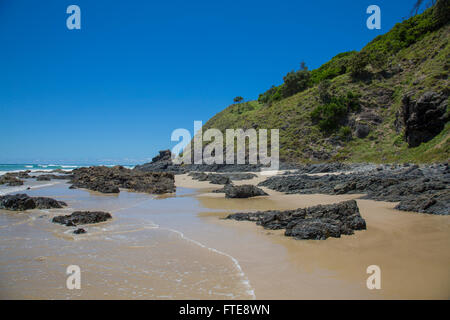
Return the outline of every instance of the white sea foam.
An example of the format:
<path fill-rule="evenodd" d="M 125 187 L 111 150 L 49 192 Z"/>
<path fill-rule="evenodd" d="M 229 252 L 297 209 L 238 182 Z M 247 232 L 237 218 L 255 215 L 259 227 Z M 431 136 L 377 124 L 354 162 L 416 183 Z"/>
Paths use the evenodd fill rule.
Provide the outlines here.
<path fill-rule="evenodd" d="M 34 185 L 34 186 L 23 184 L 25 185 L 14 187 L 4 186 L 0 186 L 0 196 L 1 196 L 13 193 L 27 190 L 28 188 L 32 189 L 36 189 L 46 187 L 52 186 L 61 182 L 52 182 L 54 183 L 49 183 L 38 185 Z"/>
<path fill-rule="evenodd" d="M 216 253 L 227 257 L 231 259 L 235 266 L 238 270 L 239 274 L 239 276 L 243 279 L 242 282 L 247 289 L 246 293 L 253 297 L 251 298 L 255 301 L 256 297 L 256 296 L 254 292 L 254 289 L 252 288 L 249 280 L 243 271 L 237 259 L 230 255 L 214 248 L 211 248 L 195 240 L 191 239 L 187 237 L 181 232 L 177 230 L 169 228 L 161 228 L 159 229 L 164 229 L 178 234 L 181 238 L 193 243 L 201 247 L 209 250 Z"/>

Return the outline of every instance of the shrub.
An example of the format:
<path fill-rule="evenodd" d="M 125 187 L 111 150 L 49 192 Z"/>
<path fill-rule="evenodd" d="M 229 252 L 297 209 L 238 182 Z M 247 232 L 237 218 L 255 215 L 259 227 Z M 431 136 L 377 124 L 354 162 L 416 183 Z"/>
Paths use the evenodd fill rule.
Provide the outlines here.
<path fill-rule="evenodd" d="M 329 91 L 330 85 L 330 80 L 324 80 L 318 84 L 318 92 L 320 101 L 323 103 L 329 103 L 331 99 L 331 95 Z"/>
<path fill-rule="evenodd" d="M 317 124 L 322 131 L 329 132 L 335 131 L 340 125 L 343 121 L 349 112 L 353 112 L 358 111 L 360 107 L 359 102 L 358 96 L 352 93 L 353 92 L 348 92 L 346 96 L 340 97 L 332 97 L 329 103 L 323 104 L 313 109 L 310 115 L 312 121 Z"/>
<path fill-rule="evenodd" d="M 304 62 L 302 62 L 300 70 L 296 71 L 292 71 L 287 74 L 283 79 L 284 81 L 284 85 L 283 89 L 282 94 L 284 98 L 291 96 L 306 89 L 309 85 L 310 73 L 307 68 Z"/>
<path fill-rule="evenodd" d="M 258 98 L 258 102 L 262 104 L 269 104 L 275 101 L 280 100 L 282 99 L 282 95 L 281 93 L 283 89 L 282 90 L 282 85 L 277 87 L 276 86 L 272 86 L 271 88 L 262 94 L 260 94 Z"/>
<path fill-rule="evenodd" d="M 245 99 L 243 97 L 239 96 L 238 96 L 233 99 L 234 103 L 239 103 L 243 101 Z"/>
<path fill-rule="evenodd" d="M 369 56 L 367 52 L 363 51 L 362 51 L 355 55 L 354 59 L 350 62 L 350 66 L 349 66 L 352 78 L 353 77 L 359 77 L 365 73 L 365 69 L 366 67 L 369 63 Z"/>
<path fill-rule="evenodd" d="M 311 75 L 310 84 L 313 85 L 320 83 L 324 80 L 330 80 L 340 75 L 344 74 L 348 71 L 350 63 L 354 56 L 358 53 L 355 51 L 351 51 L 347 52 L 341 53 L 334 57 L 328 62 L 323 65 L 317 69 L 311 71 Z"/>
<path fill-rule="evenodd" d="M 352 136 L 352 131 L 350 127 L 348 126 L 343 126 L 341 127 L 340 127 L 338 135 L 342 140 L 350 140 Z"/>

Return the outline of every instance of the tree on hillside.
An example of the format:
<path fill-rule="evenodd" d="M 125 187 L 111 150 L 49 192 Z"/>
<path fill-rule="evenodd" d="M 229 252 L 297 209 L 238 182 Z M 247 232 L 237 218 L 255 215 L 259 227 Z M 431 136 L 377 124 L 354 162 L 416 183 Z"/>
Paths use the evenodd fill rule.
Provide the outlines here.
<path fill-rule="evenodd" d="M 411 15 L 417 15 L 419 10 L 422 5 L 426 3 L 426 8 L 434 7 L 433 12 L 434 17 L 436 21 L 436 28 L 446 24 L 450 19 L 450 0 L 428 0 L 430 1 L 422 0 L 417 0 L 411 12 Z"/>
<path fill-rule="evenodd" d="M 310 73 L 307 68 L 305 62 L 301 62 L 300 66 L 300 70 L 296 71 L 292 71 L 287 74 L 283 79 L 284 80 L 283 95 L 284 97 L 288 97 L 302 91 L 307 88 L 309 83 L 310 77 Z"/>
<path fill-rule="evenodd" d="M 233 99 L 234 103 L 239 103 L 243 101 L 245 99 L 243 97 L 239 96 L 238 96 Z"/>

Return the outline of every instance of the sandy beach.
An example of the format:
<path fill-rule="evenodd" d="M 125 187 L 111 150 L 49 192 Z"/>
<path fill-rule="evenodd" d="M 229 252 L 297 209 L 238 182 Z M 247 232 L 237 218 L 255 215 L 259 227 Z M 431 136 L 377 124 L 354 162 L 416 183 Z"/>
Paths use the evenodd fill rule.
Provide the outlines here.
<path fill-rule="evenodd" d="M 30 195 L 51 197 L 68 203 L 68 208 L 22 212 L 0 211 L 0 299 L 273 299 L 448 299 L 450 291 L 450 224 L 449 217 L 397 211 L 394 203 L 358 199 L 360 195 L 289 195 L 263 188 L 269 195 L 247 199 L 226 199 L 223 194 L 210 192 L 222 186 L 193 180 L 185 174 L 176 176 L 177 193 L 158 196 L 122 190 L 120 194 L 107 195 L 82 189 L 68 189 L 68 184 L 61 181 L 49 186 L 37 187 L 27 191 Z M 356 231 L 354 235 L 324 240 L 297 240 L 284 236 L 283 232 L 266 230 L 253 223 L 221 219 L 231 213 L 275 209 L 292 209 L 339 202 L 356 198 L 362 216 L 366 221 L 368 230 Z M 75 210 L 101 210 L 111 212 L 113 219 L 99 224 L 86 226 L 87 234 L 75 236 L 69 228 L 51 223 L 52 216 L 69 213 Z M 79 265 L 82 273 L 82 290 L 68 290 L 66 286 L 66 268 L 70 265 Z M 381 269 L 381 290 L 369 290 L 366 286 L 368 265 L 378 265 Z M 236 182 L 236 184 L 257 183 L 267 178 L 259 174 L 256 178 Z"/>

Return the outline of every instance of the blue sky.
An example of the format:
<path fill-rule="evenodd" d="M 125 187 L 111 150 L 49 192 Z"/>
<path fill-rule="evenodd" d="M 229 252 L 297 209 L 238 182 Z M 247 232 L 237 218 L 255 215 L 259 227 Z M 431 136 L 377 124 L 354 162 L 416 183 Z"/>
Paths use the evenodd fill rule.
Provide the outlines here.
<path fill-rule="evenodd" d="M 205 121 L 232 103 L 233 97 L 240 95 L 248 99 L 254 99 L 273 84 L 280 84 L 284 75 L 304 61 L 311 70 L 318 67 L 340 52 L 360 49 L 377 35 L 387 32 L 393 25 L 409 15 L 415 0 L 336 1 L 332 0 L 300 1 L 246 1 L 162 1 L 50 0 L 42 1 L 0 0 L 0 163 L 28 163 L 57 162 L 62 163 L 113 162 L 125 164 L 145 161 L 155 155 L 157 150 L 171 148 L 176 144 L 170 141 L 171 132 L 178 127 L 193 130 L 193 120 Z M 366 8 L 373 3 L 381 8 L 382 19 L 381 30 L 366 29 Z M 76 3 L 81 9 L 81 30 L 68 30 L 66 26 L 66 7 Z"/>

